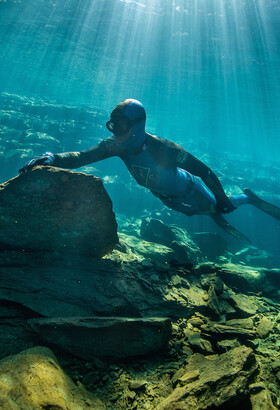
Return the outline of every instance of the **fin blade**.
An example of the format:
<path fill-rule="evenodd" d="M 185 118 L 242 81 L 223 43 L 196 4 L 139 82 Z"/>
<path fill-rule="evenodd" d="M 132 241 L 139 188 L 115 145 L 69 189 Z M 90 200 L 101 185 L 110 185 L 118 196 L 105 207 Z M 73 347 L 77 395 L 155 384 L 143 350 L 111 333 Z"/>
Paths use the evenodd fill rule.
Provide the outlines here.
<path fill-rule="evenodd" d="M 221 213 L 216 213 L 211 215 L 210 215 L 217 225 L 234 237 L 237 239 L 244 240 L 248 241 L 248 242 L 252 243 L 250 239 L 248 238 L 242 233 L 235 228 L 230 224 L 226 220 L 222 215 Z"/>
<path fill-rule="evenodd" d="M 249 204 L 250 204 L 261 210 L 274 218 L 278 220 L 280 220 L 280 209 L 279 207 L 268 202 L 262 199 L 254 193 L 254 192 L 247 188 L 245 188 L 243 192 L 244 192 L 244 194 L 248 196 Z"/>

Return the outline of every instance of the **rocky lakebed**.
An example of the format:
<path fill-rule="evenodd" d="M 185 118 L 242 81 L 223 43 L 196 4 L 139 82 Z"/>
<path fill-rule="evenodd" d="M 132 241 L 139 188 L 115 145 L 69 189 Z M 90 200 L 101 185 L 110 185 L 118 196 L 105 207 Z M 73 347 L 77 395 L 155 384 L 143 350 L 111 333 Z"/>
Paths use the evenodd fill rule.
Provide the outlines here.
<path fill-rule="evenodd" d="M 181 228 L 163 223 L 160 219 L 148 218 L 142 221 L 123 217 L 118 231 L 111 201 L 100 179 L 93 176 L 51 167 L 36 167 L 31 171 L 20 175 L 0 185 L 1 252 L 0 257 L 0 320 L 0 409 L 210 409 L 214 408 L 275 409 L 280 407 L 279 395 L 280 375 L 280 294 L 279 290 L 280 268 L 250 266 L 248 262 L 259 251 L 251 245 L 228 257 L 220 255 L 215 261 L 206 260 L 198 244 Z M 82 186 L 83 195 L 76 193 L 73 186 Z M 208 240 L 210 248 L 213 236 L 205 234 L 204 243 Z"/>
<path fill-rule="evenodd" d="M 128 184 L 121 185 L 118 179 L 108 185 L 109 178 L 98 178 L 94 169 L 89 167 L 86 173 L 41 166 L 12 178 L 8 172 L 29 158 L 48 149 L 57 152 L 80 149 L 90 136 L 95 144 L 96 115 L 92 112 L 35 101 L 2 93 L 0 101 L 0 167 L 4 181 L 0 189 L 0 409 L 22 410 L 147 409 L 169 410 L 228 409 L 280 409 L 280 268 L 276 256 L 252 243 L 227 243 L 224 236 L 214 232 L 188 230 L 176 223 L 169 223 L 165 212 L 121 214 L 112 203 L 113 185 L 117 190 L 129 189 Z M 253 184 L 263 186 L 279 200 L 279 168 L 267 169 L 259 165 L 260 174 L 254 173 Z M 245 168 L 233 166 L 233 179 L 222 178 L 228 192 L 234 192 Z M 78 133 L 81 137 L 74 147 L 69 143 L 61 144 L 61 136 Z M 144 193 L 135 188 L 135 200 Z"/>

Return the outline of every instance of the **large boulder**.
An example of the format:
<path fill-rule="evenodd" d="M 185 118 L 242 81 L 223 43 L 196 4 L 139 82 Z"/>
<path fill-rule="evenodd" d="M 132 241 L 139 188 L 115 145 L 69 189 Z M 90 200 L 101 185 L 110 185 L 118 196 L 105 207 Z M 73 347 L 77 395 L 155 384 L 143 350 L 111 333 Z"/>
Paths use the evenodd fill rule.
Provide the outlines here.
<path fill-rule="evenodd" d="M 16 302 L 45 317 L 98 316 L 152 317 L 189 317 L 196 310 L 205 309 L 207 304 L 204 298 L 204 290 L 197 284 L 187 288 L 185 276 L 187 271 L 182 270 L 182 278 L 175 274 L 177 269 L 167 265 L 167 270 L 161 271 L 165 266 L 156 270 L 152 263 L 146 264 L 140 261 L 130 261 L 130 255 L 120 253 L 120 262 L 107 258 L 97 259 L 64 253 L 56 254 L 49 252 L 32 252 L 6 251 L 0 253 L 0 300 Z M 116 250 L 109 257 L 117 256 Z"/>
<path fill-rule="evenodd" d="M 1 247 L 21 249 L 54 251 L 83 254 L 97 257 L 101 257 L 112 250 L 118 241 L 116 220 L 112 208 L 112 203 L 100 179 L 93 176 L 52 167 L 39 166 L 12 179 L 0 185 L 0 225 Z"/>
<path fill-rule="evenodd" d="M 155 353 L 166 345 L 172 333 L 171 320 L 162 318 L 145 318 L 93 317 L 76 317 L 70 318 L 33 319 L 29 322 L 32 328 L 42 337 L 53 344 L 57 345 L 75 355 L 84 359 L 91 359 L 96 356 L 100 357 L 125 358 L 129 358 L 139 356 L 143 356 Z"/>
<path fill-rule="evenodd" d="M 192 355 L 183 373 L 181 368 L 179 377 L 175 377 L 177 385 L 173 391 L 158 407 L 159 410 L 180 409 L 191 409 L 195 410 L 218 407 L 223 409 L 230 405 L 234 409 L 248 393 L 250 381 L 257 370 L 257 366 L 255 357 L 251 348 L 244 346 L 240 346 L 220 355 L 213 356 L 208 358 L 198 353 Z"/>
<path fill-rule="evenodd" d="M 17 355 L 8 357 L 0 361 L 0 408 L 13 410 L 22 409 L 42 409 L 81 410 L 86 408 L 99 410 L 105 409 L 105 405 L 96 397 L 81 387 L 75 385 L 73 381 L 65 374 L 50 349 L 43 347 L 37 347 L 23 351 Z"/>

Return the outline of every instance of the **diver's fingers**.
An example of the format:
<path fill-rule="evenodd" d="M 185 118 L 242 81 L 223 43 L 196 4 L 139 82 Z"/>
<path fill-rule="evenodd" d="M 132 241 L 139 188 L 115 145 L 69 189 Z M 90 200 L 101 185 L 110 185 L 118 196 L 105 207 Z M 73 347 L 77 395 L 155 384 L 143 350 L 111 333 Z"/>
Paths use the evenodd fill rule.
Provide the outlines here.
<path fill-rule="evenodd" d="M 19 173 L 22 173 L 32 169 L 35 166 L 39 165 L 43 165 L 47 158 L 48 157 L 42 157 L 44 158 L 37 156 L 39 157 L 35 157 L 27 162 L 19 171 Z"/>

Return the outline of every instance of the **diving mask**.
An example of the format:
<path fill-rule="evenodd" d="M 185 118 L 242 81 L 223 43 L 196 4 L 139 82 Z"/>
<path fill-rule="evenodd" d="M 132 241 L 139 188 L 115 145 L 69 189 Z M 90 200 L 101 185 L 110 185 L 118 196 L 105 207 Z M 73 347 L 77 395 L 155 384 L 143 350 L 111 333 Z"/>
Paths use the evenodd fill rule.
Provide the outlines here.
<path fill-rule="evenodd" d="M 124 115 L 115 115 L 111 117 L 111 118 L 106 124 L 107 129 L 115 135 L 120 136 L 125 134 L 132 128 L 134 124 L 139 122 L 145 119 L 145 117 L 138 118 L 134 120 L 129 119 L 129 118 Z"/>

